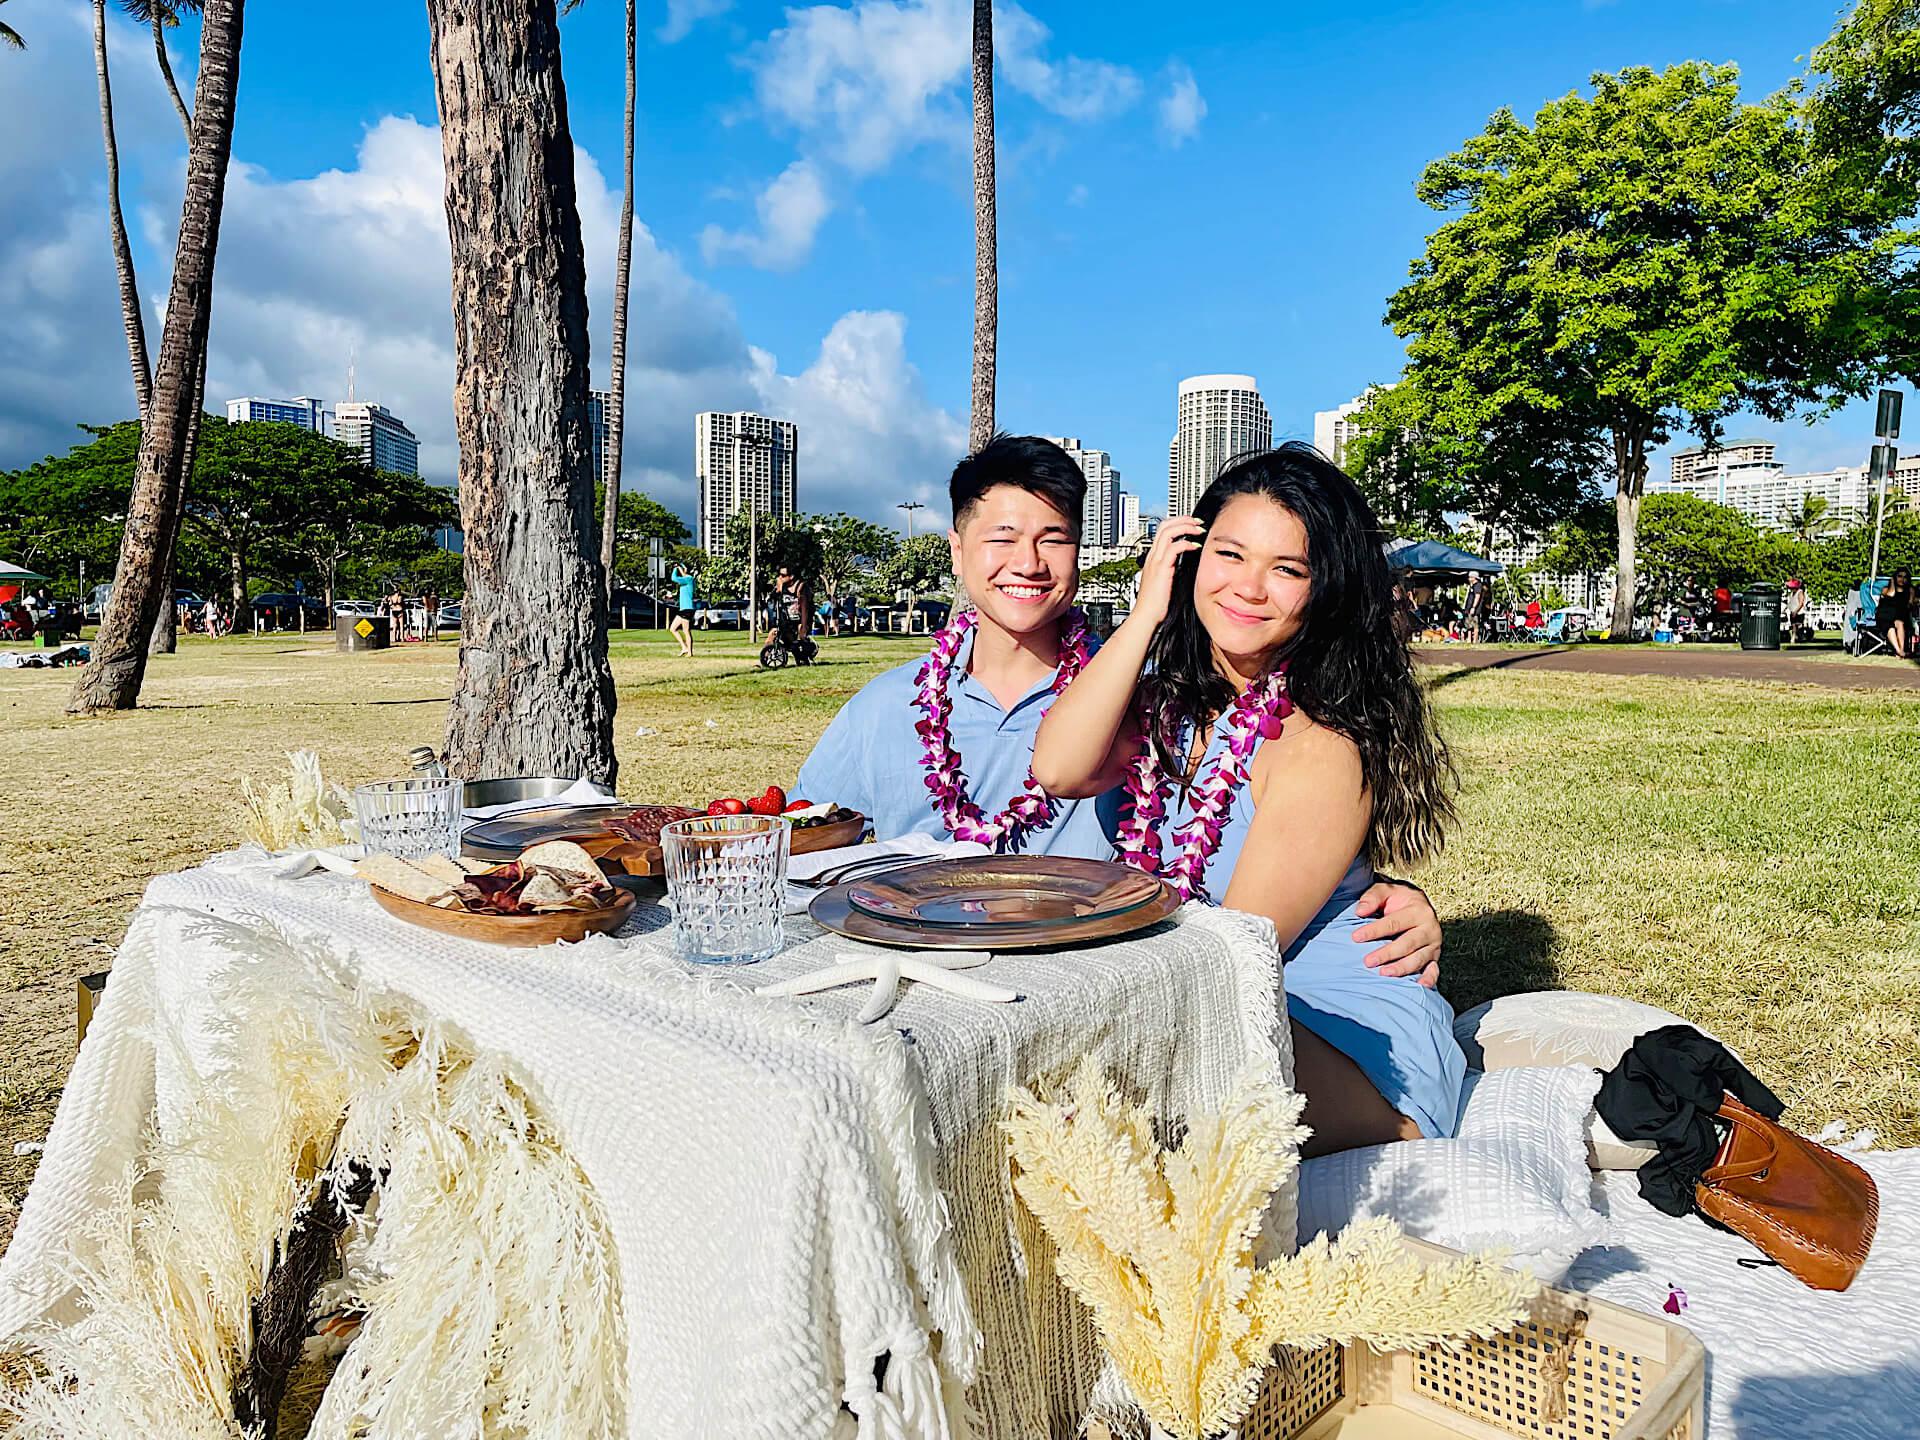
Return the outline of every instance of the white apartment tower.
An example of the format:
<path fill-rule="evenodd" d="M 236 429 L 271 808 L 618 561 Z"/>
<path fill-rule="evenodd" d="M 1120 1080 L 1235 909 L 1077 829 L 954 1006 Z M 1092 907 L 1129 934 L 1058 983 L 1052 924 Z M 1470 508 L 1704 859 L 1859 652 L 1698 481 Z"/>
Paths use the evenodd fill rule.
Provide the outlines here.
<path fill-rule="evenodd" d="M 1216 374 L 1191 377 L 1179 382 L 1177 394 L 1177 431 L 1170 448 L 1169 481 L 1169 514 L 1190 515 L 1203 492 L 1229 460 L 1242 453 L 1271 448 L 1273 424 L 1252 375 Z"/>
<path fill-rule="evenodd" d="M 1350 418 L 1364 408 L 1373 392 L 1371 388 L 1361 395 L 1329 411 L 1315 412 L 1314 419 L 1313 441 L 1315 448 L 1338 467 L 1345 469 L 1345 450 L 1358 430 Z"/>
<path fill-rule="evenodd" d="M 382 405 L 369 402 L 341 401 L 335 409 L 335 437 L 339 442 L 359 451 L 364 463 L 377 470 L 413 475 L 418 475 L 418 441 L 413 431 Z"/>
<path fill-rule="evenodd" d="M 1127 492 L 1120 492 L 1119 499 L 1118 543 L 1125 544 L 1130 543 L 1139 536 L 1141 529 L 1141 513 L 1138 495 Z"/>
<path fill-rule="evenodd" d="M 696 417 L 695 471 L 698 490 L 698 542 L 711 553 L 724 545 L 728 520 L 751 504 L 755 513 L 789 518 L 797 512 L 797 428 L 792 422 L 745 412 L 700 412 Z"/>
<path fill-rule="evenodd" d="M 1086 447 L 1078 437 L 1044 437 L 1060 446 L 1083 472 L 1087 486 L 1083 506 L 1081 546 L 1105 546 L 1117 543 L 1120 526 L 1120 472 L 1113 468 L 1109 452 Z"/>

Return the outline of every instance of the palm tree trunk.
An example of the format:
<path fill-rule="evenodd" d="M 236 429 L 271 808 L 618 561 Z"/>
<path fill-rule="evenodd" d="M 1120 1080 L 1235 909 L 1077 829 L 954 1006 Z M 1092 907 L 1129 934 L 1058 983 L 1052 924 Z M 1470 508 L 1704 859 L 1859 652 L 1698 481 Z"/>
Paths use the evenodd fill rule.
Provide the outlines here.
<path fill-rule="evenodd" d="M 187 142 L 191 145 L 192 137 L 192 122 L 190 114 L 181 96 L 166 50 L 163 21 L 167 11 L 155 3 L 151 8 L 150 20 L 158 67 L 181 122 Z"/>
<path fill-rule="evenodd" d="M 625 368 L 633 216 L 636 88 L 636 0 L 626 0 L 626 96 L 624 140 L 625 189 L 620 224 L 616 266 L 607 440 L 612 459 L 606 480 L 601 533 L 601 561 L 610 605 L 615 578 L 614 564 L 617 538 L 617 509 L 621 485 L 623 455 Z"/>
<path fill-rule="evenodd" d="M 93 0 L 95 58 L 107 171 L 107 193 L 111 236 L 138 414 L 144 422 L 151 406 L 153 383 L 135 271 L 119 197 L 119 169 L 107 49 L 105 0 Z"/>
<path fill-rule="evenodd" d="M 593 485 L 587 417 L 589 354 L 584 262 L 554 0 L 427 0 L 432 57 L 442 129 L 456 347 L 455 415 L 466 586 L 460 672 L 446 730 L 451 766 L 458 775 L 582 775 L 609 784 L 615 777 L 613 684 L 608 664 L 604 581 L 593 543 Z"/>
<path fill-rule="evenodd" d="M 204 9 L 194 111 L 198 119 L 190 148 L 174 267 L 151 403 L 145 412 L 131 498 L 111 596 L 91 655 L 68 702 L 70 714 L 131 708 L 137 700 L 147 660 L 147 647 L 159 606 L 172 600 L 161 587 L 176 533 L 178 506 L 211 312 L 213 276 L 237 97 L 244 0 L 209 0 Z"/>
<path fill-rule="evenodd" d="M 174 529 L 176 544 L 168 550 L 160 586 L 163 600 L 158 608 L 148 647 L 148 655 L 173 654 L 177 648 L 177 607 L 173 601 L 177 540 L 187 490 L 191 484 L 204 398 L 207 357 L 203 347 L 198 363 L 194 409 L 190 419 L 179 504 L 176 508 Z M 156 3 L 151 8 L 150 18 L 157 64 L 181 122 L 187 143 L 191 146 L 193 136 L 191 116 L 181 96 L 166 49 L 163 20 L 167 12 Z"/>
<path fill-rule="evenodd" d="M 972 82 L 974 137 L 973 169 L 976 237 L 976 281 L 969 449 L 978 452 L 994 433 L 997 348 L 997 243 L 993 76 L 993 28 L 991 0 L 974 0 L 972 36 Z"/>

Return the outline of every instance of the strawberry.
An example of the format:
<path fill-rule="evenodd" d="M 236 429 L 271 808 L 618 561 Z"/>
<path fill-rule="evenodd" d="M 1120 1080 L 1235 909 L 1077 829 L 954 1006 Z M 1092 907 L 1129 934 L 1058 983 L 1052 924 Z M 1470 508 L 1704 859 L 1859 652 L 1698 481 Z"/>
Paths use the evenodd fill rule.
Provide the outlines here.
<path fill-rule="evenodd" d="M 737 798 L 729 797 L 716 802 L 721 808 L 721 813 L 727 815 L 737 815 L 748 813 L 746 803 Z"/>
<path fill-rule="evenodd" d="M 782 813 L 791 813 L 808 808 L 812 803 L 803 798 L 790 800 L 785 806 Z"/>
<path fill-rule="evenodd" d="M 721 816 L 727 814 L 726 802 L 722 800 L 714 800 L 707 808 L 705 813 L 710 816 Z"/>
<path fill-rule="evenodd" d="M 763 795 L 750 798 L 745 802 L 747 810 L 753 814 L 767 816 L 776 816 L 783 812 L 773 804 L 768 796 Z"/>
<path fill-rule="evenodd" d="M 777 785 L 770 785 L 760 798 L 771 806 L 770 810 L 766 813 L 777 814 L 783 813 L 788 804 L 786 792 Z"/>

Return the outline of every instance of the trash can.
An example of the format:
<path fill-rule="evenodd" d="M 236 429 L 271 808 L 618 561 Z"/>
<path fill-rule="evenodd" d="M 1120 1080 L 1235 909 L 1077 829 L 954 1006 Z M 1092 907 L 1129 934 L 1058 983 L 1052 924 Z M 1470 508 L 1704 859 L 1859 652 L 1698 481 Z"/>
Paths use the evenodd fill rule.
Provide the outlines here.
<path fill-rule="evenodd" d="M 372 616 L 337 615 L 335 621 L 337 650 L 344 652 L 361 652 L 388 648 L 391 641 L 391 620 L 386 615 Z"/>
<path fill-rule="evenodd" d="M 1749 586 L 1740 598 L 1739 628 L 1741 648 L 1745 650 L 1779 650 L 1781 646 L 1781 586 L 1768 582 L 1760 582 Z"/>

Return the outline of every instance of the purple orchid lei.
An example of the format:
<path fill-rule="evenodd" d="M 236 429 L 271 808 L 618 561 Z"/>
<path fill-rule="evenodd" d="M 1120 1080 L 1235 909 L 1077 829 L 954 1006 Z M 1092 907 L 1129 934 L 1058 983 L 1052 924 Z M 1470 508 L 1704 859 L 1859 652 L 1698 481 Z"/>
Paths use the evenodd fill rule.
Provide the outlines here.
<path fill-rule="evenodd" d="M 1124 786 L 1130 804 L 1117 832 L 1116 848 L 1122 862 L 1150 874 L 1157 874 L 1185 900 L 1208 899 L 1203 878 L 1208 864 L 1219 845 L 1233 796 L 1246 783 L 1259 742 L 1277 737 L 1293 708 L 1286 690 L 1284 670 L 1276 670 L 1242 691 L 1230 711 L 1227 743 L 1206 776 L 1195 784 L 1191 817 L 1172 833 L 1180 853 L 1163 868 L 1159 828 L 1166 815 L 1165 783 L 1151 743 L 1143 743 L 1140 753 L 1129 765 Z"/>
<path fill-rule="evenodd" d="M 951 743 L 949 687 L 952 671 L 965 639 L 976 623 L 976 613 L 970 609 L 957 613 L 934 639 L 928 658 L 915 677 L 919 687 L 916 702 L 922 713 L 915 726 L 923 745 L 922 766 L 927 771 L 924 782 L 941 817 L 955 839 L 991 845 L 997 853 L 1015 850 L 1029 831 L 1051 825 L 1055 805 L 1036 782 L 1030 768 L 1023 786 L 999 814 L 990 818 L 968 797 L 960 757 Z M 1052 690 L 1057 697 L 1088 661 L 1086 618 L 1077 608 L 1064 615 L 1060 655 Z"/>

